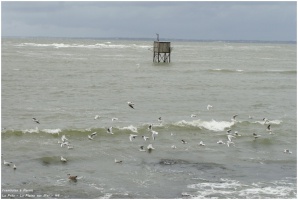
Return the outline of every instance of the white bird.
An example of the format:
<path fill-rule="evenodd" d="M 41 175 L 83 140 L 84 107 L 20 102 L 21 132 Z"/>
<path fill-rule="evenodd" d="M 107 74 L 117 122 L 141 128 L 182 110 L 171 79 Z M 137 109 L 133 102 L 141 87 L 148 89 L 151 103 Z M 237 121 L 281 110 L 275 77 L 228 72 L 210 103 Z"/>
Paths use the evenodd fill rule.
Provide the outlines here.
<path fill-rule="evenodd" d="M 187 144 L 187 142 L 186 141 L 182 139 L 182 141 L 181 139 L 182 144 Z"/>
<path fill-rule="evenodd" d="M 154 149 L 156 148 L 153 148 L 152 144 L 149 144 L 147 147 L 147 148 L 149 151 Z"/>
<path fill-rule="evenodd" d="M 255 139 L 261 136 L 262 135 L 258 135 L 255 133 L 253 133 L 253 135 Z"/>
<path fill-rule="evenodd" d="M 115 163 L 122 163 L 122 160 L 119 160 L 115 159 Z"/>
<path fill-rule="evenodd" d="M 62 147 L 69 145 L 69 142 L 67 141 L 63 142 L 59 145 Z"/>
<path fill-rule="evenodd" d="M 114 134 L 112 131 L 112 127 L 110 127 L 107 129 L 107 133 Z"/>
<path fill-rule="evenodd" d="M 270 121 L 266 118 L 263 118 L 264 124 L 265 124 Z"/>
<path fill-rule="evenodd" d="M 235 115 L 233 115 L 231 120 L 234 121 L 235 121 L 237 116 L 239 115 L 237 114 Z"/>
<path fill-rule="evenodd" d="M 207 105 L 207 110 L 209 110 L 214 106 L 211 105 Z"/>
<path fill-rule="evenodd" d="M 69 150 L 73 149 L 75 147 L 69 145 L 67 146 Z"/>
<path fill-rule="evenodd" d="M 177 147 L 174 145 L 171 146 L 172 149 L 176 149 Z"/>
<path fill-rule="evenodd" d="M 236 136 L 242 136 L 237 132 L 239 131 L 235 131 L 234 134 Z"/>
<path fill-rule="evenodd" d="M 16 170 L 17 169 L 15 164 L 14 163 L 13 169 Z"/>
<path fill-rule="evenodd" d="M 162 123 L 162 120 L 160 116 L 158 119 L 159 124 L 160 123 Z"/>
<path fill-rule="evenodd" d="M 137 137 L 139 135 L 130 134 L 129 139 L 131 141 Z"/>
<path fill-rule="evenodd" d="M 158 132 L 157 132 L 153 130 L 151 130 L 152 134 L 153 141 L 154 140 L 155 140 L 156 135 L 158 135 Z"/>
<path fill-rule="evenodd" d="M 198 117 L 194 114 L 190 114 L 192 115 L 189 117 L 193 118 Z"/>
<path fill-rule="evenodd" d="M 130 108 L 134 109 L 134 103 L 130 102 L 127 102 L 129 107 L 132 107 Z"/>
<path fill-rule="evenodd" d="M 143 136 L 142 137 L 145 141 L 149 139 L 149 137 Z"/>
<path fill-rule="evenodd" d="M 67 158 L 66 160 L 65 158 L 61 156 L 61 159 L 59 159 L 63 162 L 67 162 Z"/>
<path fill-rule="evenodd" d="M 139 151 L 143 152 L 147 150 L 144 149 L 144 146 L 140 146 Z"/>
<path fill-rule="evenodd" d="M 227 134 L 230 134 L 231 133 L 231 129 L 228 129 L 227 132 Z"/>
<path fill-rule="evenodd" d="M 201 146 L 205 146 L 206 145 L 202 142 L 204 141 L 200 141 L 199 145 Z"/>
<path fill-rule="evenodd" d="M 68 141 L 68 140 L 65 135 L 64 136 L 63 134 L 61 138 L 62 142 Z"/>
<path fill-rule="evenodd" d="M 94 132 L 89 136 L 93 137 L 97 135 L 97 132 Z"/>
<path fill-rule="evenodd" d="M 99 115 L 95 115 L 94 120 L 98 119 L 99 118 L 101 117 Z"/>
<path fill-rule="evenodd" d="M 221 140 L 220 140 L 216 143 L 219 144 L 226 144 Z"/>
<path fill-rule="evenodd" d="M 234 142 L 228 140 L 226 144 L 227 144 L 227 145 L 229 148 L 230 144 L 234 144 L 232 145 L 235 146 Z"/>
<path fill-rule="evenodd" d="M 232 138 L 235 138 L 235 136 L 231 135 L 227 135 L 229 141 L 232 142 Z"/>
<path fill-rule="evenodd" d="M 95 139 L 90 135 L 88 135 L 88 139 L 91 140 Z"/>
<path fill-rule="evenodd" d="M 11 166 L 9 165 L 13 163 L 12 162 L 8 162 L 4 160 L 4 165 L 9 166 Z"/>
<path fill-rule="evenodd" d="M 39 120 L 35 119 L 37 118 L 32 118 L 35 123 L 40 124 Z"/>
<path fill-rule="evenodd" d="M 271 134 L 272 134 L 271 126 L 270 123 L 267 127 L 266 131 L 270 132 L 268 133 Z"/>
<path fill-rule="evenodd" d="M 284 153 L 292 154 L 292 152 L 288 149 L 284 149 Z"/>

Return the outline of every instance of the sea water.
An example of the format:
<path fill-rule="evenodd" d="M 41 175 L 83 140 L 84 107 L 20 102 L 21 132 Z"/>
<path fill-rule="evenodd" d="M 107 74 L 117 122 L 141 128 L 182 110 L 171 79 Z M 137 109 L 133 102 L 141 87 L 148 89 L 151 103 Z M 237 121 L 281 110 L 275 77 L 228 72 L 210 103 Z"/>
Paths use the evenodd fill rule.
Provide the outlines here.
<path fill-rule="evenodd" d="M 2 113 L 1 150 L 2 155 L 1 174 L 2 198 L 196 198 L 297 198 L 297 48 L 296 43 L 259 42 L 197 41 L 172 41 L 171 63 L 153 63 L 152 42 L 147 40 L 40 38 L 2 38 L 1 84 Z M 61 148 L 61 138 L 64 134 L 73 148 L 69 150 L 66 145 Z M 69 180 L 67 174 L 79 176 L 77 182 Z M 154 141 L 149 127 L 150 123 L 157 134 Z M 87 136 L 94 132 L 98 133 L 91 141 Z M 3 160 L 14 163 L 9 167 L 3 164 Z M 228 143 L 228 134 L 233 134 L 232 143 Z M 150 143 L 155 148 L 150 152 L 146 149 Z M 134 102 L 134 109 L 130 108 L 126 102 Z M 60 155 L 68 159 L 66 163 L 60 161 Z M 138 135 L 134 140 L 129 140 L 130 134 Z M 106 132 L 111 126 L 113 134 Z M 144 146 L 145 151 L 139 151 L 140 146 Z M 144 140 L 141 136 L 148 136 L 149 140 Z M 31 118 L 36 118 L 40 123 L 34 122 Z M 283 153 L 288 148 L 292 153 Z M 206 146 L 199 146 L 201 140 Z M 255 139 L 253 132 L 260 136 Z M 225 144 L 217 144 L 220 139 Z M 115 164 L 115 159 L 123 161 Z M 270 124 L 271 131 L 266 130 Z M 13 170 L 13 164 L 18 168 Z"/>

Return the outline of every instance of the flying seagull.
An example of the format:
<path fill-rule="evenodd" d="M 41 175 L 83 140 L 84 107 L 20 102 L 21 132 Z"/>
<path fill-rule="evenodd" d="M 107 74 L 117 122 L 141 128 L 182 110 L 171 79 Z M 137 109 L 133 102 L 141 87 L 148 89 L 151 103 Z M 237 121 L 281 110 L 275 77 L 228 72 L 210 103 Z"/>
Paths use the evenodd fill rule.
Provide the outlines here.
<path fill-rule="evenodd" d="M 137 137 L 139 135 L 130 134 L 129 138 L 130 140 L 131 141 Z"/>
<path fill-rule="evenodd" d="M 37 118 L 32 118 L 34 122 L 37 122 L 35 123 L 40 124 L 39 120 L 35 119 Z"/>
<path fill-rule="evenodd" d="M 112 127 L 110 127 L 107 129 L 107 133 L 114 134 L 112 131 Z"/>
<path fill-rule="evenodd" d="M 129 107 L 132 107 L 130 108 L 134 109 L 134 103 L 130 102 L 127 102 Z"/>

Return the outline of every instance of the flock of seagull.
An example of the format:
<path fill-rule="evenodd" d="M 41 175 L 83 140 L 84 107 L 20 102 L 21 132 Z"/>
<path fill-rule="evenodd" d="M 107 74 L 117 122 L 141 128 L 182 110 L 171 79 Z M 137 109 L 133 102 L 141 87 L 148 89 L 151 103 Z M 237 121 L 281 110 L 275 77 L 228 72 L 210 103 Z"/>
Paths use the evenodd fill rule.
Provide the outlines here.
<path fill-rule="evenodd" d="M 231 145 L 235 146 L 234 139 L 234 138 L 242 136 L 237 132 L 239 131 L 235 131 L 233 135 L 231 131 L 233 130 L 229 129 L 226 131 L 227 135 L 227 139 L 226 144 L 225 142 L 221 140 L 217 141 L 217 144 L 225 144 L 229 147 Z M 66 147 L 70 150 L 74 148 L 70 143 L 68 137 L 67 139 L 65 135 L 62 135 L 61 140 L 62 141 L 58 141 L 58 144 L 62 147 Z M 153 124 L 148 125 L 148 129 L 151 133 L 152 139 L 154 141 L 158 134 L 158 132 L 153 130 Z M 264 125 L 268 124 L 266 130 L 269 134 L 274 134 L 272 131 L 271 126 L 268 119 L 267 118 L 263 118 Z M 140 146 L 139 151 L 145 152 L 146 151 L 150 152 L 155 149 L 151 143 L 147 146 L 147 150 L 146 150 L 144 146 Z M 13 169 L 16 170 L 16 165 L 12 162 L 8 162 L 4 160 L 4 165 L 7 166 L 11 166 L 13 163 Z M 97 132 L 94 132 L 87 136 L 89 140 L 93 140 L 96 135 L 97 137 Z M 73 176 L 69 174 L 67 174 L 69 180 L 76 181 L 77 181 L 78 177 L 79 176 Z M 129 140 L 132 142 L 139 135 L 131 134 L 129 136 Z M 114 127 L 110 127 L 106 129 L 108 134 L 114 134 L 111 129 Z M 134 103 L 130 102 L 127 102 L 128 106 L 133 109 L 135 109 L 134 107 Z M 62 156 L 60 158 L 61 162 L 66 163 L 68 160 Z M 255 133 L 253 133 L 254 140 L 262 136 Z M 284 149 L 284 153 L 291 154 L 293 153 L 288 149 Z M 37 118 L 32 118 L 32 119 L 35 123 L 40 124 L 39 120 L 35 119 Z M 236 121 L 237 114 L 232 116 L 231 120 Z M 149 140 L 149 137 L 142 135 L 142 137 L 145 141 Z M 205 146 L 204 142 L 202 141 L 201 141 L 197 144 L 200 146 Z M 115 159 L 115 163 L 121 163 L 124 161 Z M 210 110 L 213 106 L 208 104 L 207 109 L 208 110 Z M 182 144 L 187 144 L 186 140 L 181 139 Z M 101 117 L 97 114 L 94 118 L 95 120 L 100 118 Z M 160 116 L 157 121 L 161 123 L 162 123 L 162 120 Z M 192 119 L 193 118 L 197 117 L 196 116 L 195 114 L 191 114 Z M 177 148 L 174 144 L 170 147 L 174 149 Z M 112 118 L 112 121 L 118 120 L 118 118 Z M 249 118 L 252 119 L 251 115 Z M 172 132 L 171 135 L 173 135 Z"/>

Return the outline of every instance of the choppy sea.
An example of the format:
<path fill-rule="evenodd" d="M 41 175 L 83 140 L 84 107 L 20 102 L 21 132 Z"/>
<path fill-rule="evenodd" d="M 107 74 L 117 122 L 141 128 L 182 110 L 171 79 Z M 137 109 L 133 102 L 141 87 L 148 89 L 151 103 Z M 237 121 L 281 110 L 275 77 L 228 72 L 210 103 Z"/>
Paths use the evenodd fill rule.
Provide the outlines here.
<path fill-rule="evenodd" d="M 172 41 L 171 63 L 153 63 L 152 42 L 147 40 L 40 38 L 2 38 L 1 69 L 1 198 L 136 198 L 140 199 L 213 198 L 250 198 L 254 199 L 275 198 L 297 198 L 297 43 L 204 41 Z M 77 181 L 69 180 L 67 173 L 77 177 Z M 130 108 L 126 102 L 134 102 L 134 109 Z M 154 148 L 150 152 L 147 148 L 150 143 Z M 12 162 L 10 166 L 4 165 L 4 161 Z M 96 131 L 91 140 L 87 137 Z M 106 130 L 112 126 L 112 134 Z M 60 145 L 65 136 L 65 145 Z M 61 156 L 68 160 L 62 163 Z M 130 140 L 130 134 L 137 135 Z M 142 136 L 150 138 L 146 142 Z M 144 151 L 140 151 L 140 146 L 144 146 Z"/>

